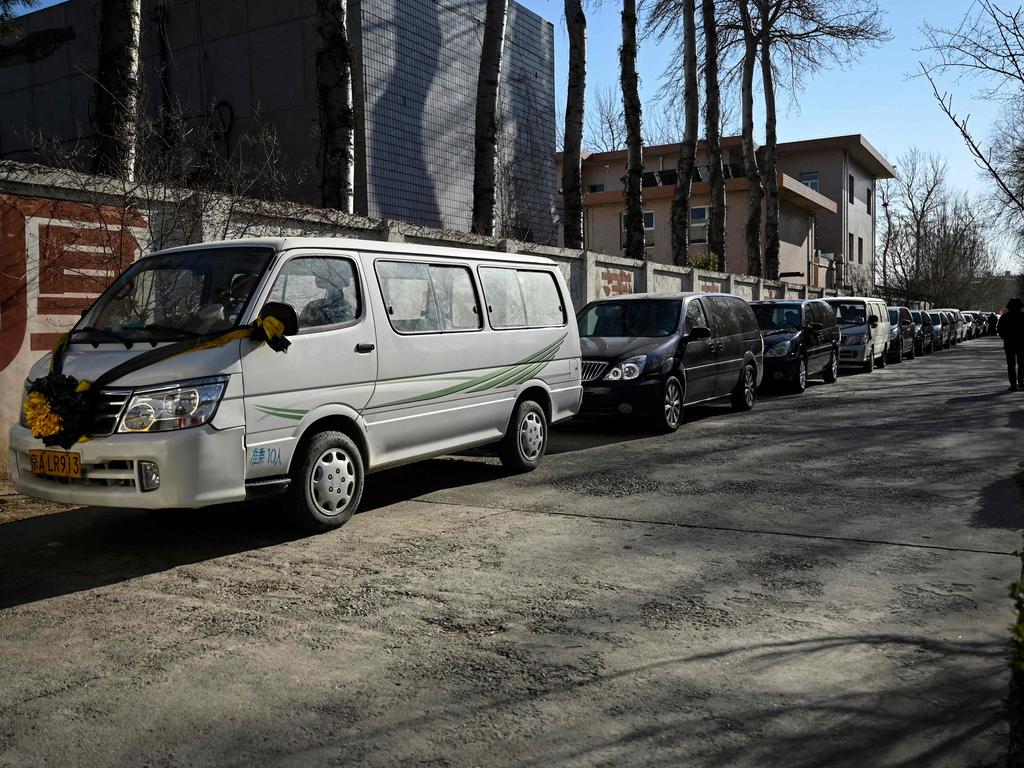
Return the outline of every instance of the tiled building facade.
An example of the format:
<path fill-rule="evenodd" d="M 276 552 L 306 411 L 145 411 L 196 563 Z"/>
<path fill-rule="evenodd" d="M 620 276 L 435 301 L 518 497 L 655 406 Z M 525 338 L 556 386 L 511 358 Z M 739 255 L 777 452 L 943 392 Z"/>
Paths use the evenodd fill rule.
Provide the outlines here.
<path fill-rule="evenodd" d="M 474 104 L 485 0 L 350 0 L 351 32 L 356 47 L 354 92 L 357 108 L 356 211 L 366 215 L 459 230 L 468 230 L 472 206 Z M 301 202 L 318 202 L 319 190 L 315 57 L 317 45 L 314 0 L 177 0 L 167 3 L 143 0 L 143 57 L 148 109 L 155 115 L 160 101 L 159 40 L 163 29 L 168 48 L 168 81 L 185 117 L 198 120 L 211 104 L 223 129 L 225 147 L 236 148 L 241 137 L 269 124 L 278 136 L 285 168 L 298 172 L 288 196 Z M 553 25 L 511 2 L 501 92 L 503 129 L 507 147 L 499 173 L 499 214 L 508 228 L 544 244 L 557 237 L 552 214 L 555 180 L 552 156 L 555 138 Z M 72 0 L 25 15 L 21 21 L 27 32 L 70 27 L 75 36 L 42 60 L 0 67 L 0 158 L 34 160 L 30 138 L 38 132 L 67 141 L 90 134 L 89 109 L 98 35 L 95 0 Z M 158 21 L 157 7 L 166 8 L 162 26 Z"/>

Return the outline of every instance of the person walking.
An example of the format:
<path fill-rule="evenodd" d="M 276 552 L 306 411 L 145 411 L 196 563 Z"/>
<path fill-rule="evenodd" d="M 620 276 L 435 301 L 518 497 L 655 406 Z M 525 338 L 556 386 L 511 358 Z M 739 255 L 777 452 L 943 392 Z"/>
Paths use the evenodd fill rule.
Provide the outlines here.
<path fill-rule="evenodd" d="M 993 336 L 997 335 L 997 325 L 999 317 L 996 313 L 993 312 L 988 315 L 987 319 L 988 329 L 988 335 Z"/>
<path fill-rule="evenodd" d="M 1024 310 L 1024 302 L 1018 297 L 1013 297 L 1007 303 L 1005 312 L 999 319 L 997 329 L 998 335 L 1002 338 L 1007 362 L 1007 367 L 1010 384 L 1010 391 L 1024 390 Z"/>

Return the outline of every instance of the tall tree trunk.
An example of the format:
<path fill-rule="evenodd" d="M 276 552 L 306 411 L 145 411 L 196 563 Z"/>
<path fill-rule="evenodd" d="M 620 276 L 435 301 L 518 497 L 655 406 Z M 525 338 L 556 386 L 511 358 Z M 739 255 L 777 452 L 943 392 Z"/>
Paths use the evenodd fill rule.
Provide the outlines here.
<path fill-rule="evenodd" d="M 347 25 L 347 0 L 316 0 L 316 12 L 318 35 L 318 48 L 316 56 L 316 74 L 320 138 L 321 182 L 321 201 L 323 206 L 351 213 L 354 208 L 354 175 L 355 171 L 354 130 L 355 123 L 352 87 L 352 54 Z"/>
<path fill-rule="evenodd" d="M 778 152 L 777 147 L 777 129 L 776 98 L 771 53 L 771 43 L 767 30 L 763 30 L 761 44 L 761 64 L 765 105 L 765 145 L 762 172 L 765 190 L 765 254 L 764 258 L 765 276 L 770 279 L 777 280 L 779 276 L 780 235 L 779 230 L 780 205 L 777 169 Z"/>
<path fill-rule="evenodd" d="M 96 152 L 93 163 L 93 172 L 134 181 L 139 127 L 141 84 L 141 59 L 140 55 L 141 25 L 141 0 L 100 0 L 100 19 L 99 53 L 95 91 L 95 111 L 94 128 L 96 139 Z"/>
<path fill-rule="evenodd" d="M 726 197 L 720 134 L 721 130 L 721 105 L 719 79 L 719 56 L 718 31 L 715 19 L 715 0 L 702 0 L 702 16 L 705 41 L 705 90 L 706 94 L 705 117 L 706 122 L 705 129 L 709 166 L 709 179 L 711 203 L 707 220 L 707 245 L 709 252 L 717 255 L 719 272 L 725 272 L 727 267 L 725 239 L 726 209 Z"/>
<path fill-rule="evenodd" d="M 749 183 L 747 220 L 745 226 L 745 237 L 749 275 L 762 276 L 762 267 L 760 242 L 763 199 L 763 190 L 753 134 L 754 127 L 753 112 L 753 87 L 754 71 L 757 60 L 758 38 L 753 29 L 753 24 L 747 4 L 750 0 L 741 0 L 740 7 L 743 20 L 744 34 L 744 54 L 742 64 L 741 95 L 742 107 L 742 142 L 744 169 Z"/>
<path fill-rule="evenodd" d="M 672 257 L 675 265 L 684 266 L 689 264 L 689 247 L 688 238 L 690 219 L 690 208 L 689 204 L 696 153 L 699 115 L 696 41 L 695 0 L 683 0 L 684 50 L 684 134 L 679 157 L 672 209 Z"/>
<path fill-rule="evenodd" d="M 643 214 L 642 186 L 643 168 L 642 111 L 638 88 L 637 57 L 637 23 L 636 0 L 623 0 L 623 9 L 621 14 L 622 42 L 620 49 L 620 82 L 623 100 L 623 112 L 625 120 L 627 149 L 627 167 L 624 179 L 625 211 L 625 257 L 644 260 L 646 253 Z"/>
<path fill-rule="evenodd" d="M 564 0 L 565 16 L 569 40 L 569 59 L 563 154 L 562 183 L 564 207 L 564 244 L 566 248 L 578 249 L 583 247 L 584 210 L 582 197 L 581 150 L 584 126 L 586 78 L 586 17 L 581 0 Z"/>
<path fill-rule="evenodd" d="M 472 223 L 472 231 L 476 234 L 493 236 L 495 223 L 497 123 L 497 103 L 509 0 L 487 0 L 484 31 L 476 98 L 474 150 L 475 149 Z"/>

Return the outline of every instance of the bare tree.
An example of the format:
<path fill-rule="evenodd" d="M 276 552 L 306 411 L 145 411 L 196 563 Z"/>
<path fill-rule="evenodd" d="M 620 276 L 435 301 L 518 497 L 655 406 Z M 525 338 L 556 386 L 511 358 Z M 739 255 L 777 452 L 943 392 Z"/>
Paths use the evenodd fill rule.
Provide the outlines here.
<path fill-rule="evenodd" d="M 999 219 L 1020 241 L 1024 242 L 1024 112 L 1021 103 L 1024 92 L 1024 8 L 1003 5 L 992 0 L 976 0 L 957 27 L 943 28 L 926 24 L 923 28 L 933 60 L 921 63 L 921 71 L 931 84 L 935 98 L 943 113 L 954 123 L 979 167 L 991 178 L 995 185 L 994 198 Z M 978 86 L 975 97 L 1002 103 L 1002 113 L 987 142 L 969 124 L 970 116 L 956 111 L 951 93 L 940 88 L 935 76 L 944 73 L 955 74 L 957 83 L 972 79 Z"/>
<path fill-rule="evenodd" d="M 132 180 L 136 170 L 138 131 L 140 115 L 141 75 L 141 0 L 101 0 L 99 51 L 95 97 L 94 131 L 97 140 L 92 170 L 99 174 Z"/>
<path fill-rule="evenodd" d="M 753 0 L 739 0 L 739 6 L 743 44 L 741 87 L 742 119 L 741 127 L 743 163 L 749 186 L 747 219 L 744 227 L 749 275 L 762 276 L 761 242 L 762 210 L 764 193 L 754 137 L 754 75 L 758 57 L 758 48 L 760 37 L 755 18 L 756 10 Z"/>
<path fill-rule="evenodd" d="M 624 220 L 625 242 L 625 256 L 643 260 L 646 256 L 642 192 L 643 166 L 642 111 L 639 93 L 639 77 L 637 71 L 637 15 L 636 0 L 623 0 L 621 16 L 622 40 L 620 51 L 620 83 L 622 94 L 623 112 L 626 131 L 627 161 L 626 173 L 624 177 L 625 211 Z"/>
<path fill-rule="evenodd" d="M 508 0 L 487 0 L 476 98 L 474 144 L 474 173 L 472 227 L 473 233 L 489 236 L 493 234 L 495 221 L 495 186 L 497 133 L 497 101 L 508 11 Z"/>
<path fill-rule="evenodd" d="M 685 129 L 679 155 L 671 216 L 672 241 L 671 245 L 673 263 L 685 267 L 689 262 L 689 251 L 690 197 L 696 157 L 699 114 L 696 17 L 696 0 L 683 0 L 684 62 L 684 101 Z"/>
<path fill-rule="evenodd" d="M 887 39 L 888 33 L 882 22 L 882 14 L 875 0 L 755 0 L 757 25 L 760 40 L 762 85 L 765 103 L 765 144 L 762 157 L 762 173 L 766 197 L 764 269 L 768 278 L 777 279 L 779 267 L 779 199 L 777 157 L 777 73 L 782 76 L 783 84 L 793 95 L 799 90 L 805 75 L 832 64 L 844 65 L 854 60 L 862 46 Z"/>
<path fill-rule="evenodd" d="M 321 202 L 323 206 L 337 209 L 352 214 L 354 207 L 354 171 L 355 167 L 354 144 L 354 118 L 351 63 L 352 53 L 347 26 L 348 17 L 347 0 L 316 0 L 316 16 L 318 35 L 318 48 L 316 56 L 316 71 L 319 121 L 321 176 Z"/>
<path fill-rule="evenodd" d="M 569 40 L 569 61 L 563 144 L 562 193 L 564 204 L 564 247 L 576 249 L 583 247 L 583 218 L 581 154 L 584 127 L 586 76 L 586 17 L 581 0 L 565 0 L 565 16 Z"/>
<path fill-rule="evenodd" d="M 881 280 L 888 296 L 901 303 L 927 301 L 940 306 L 973 306 L 985 278 L 995 270 L 996 262 L 989 221 L 984 204 L 949 186 L 946 163 L 942 158 L 911 149 L 898 160 L 898 178 L 879 185 L 879 198 L 883 213 L 879 235 L 880 247 L 883 257 Z"/>
<path fill-rule="evenodd" d="M 610 84 L 594 86 L 590 89 L 593 97 L 590 101 L 590 107 L 587 111 L 585 121 L 584 145 L 587 150 L 597 152 L 610 152 L 625 149 L 625 130 L 621 105 L 621 97 L 616 88 Z"/>
<path fill-rule="evenodd" d="M 720 133 L 722 120 L 721 97 L 719 78 L 719 32 L 716 20 L 715 0 L 702 0 L 702 17 L 705 47 L 704 70 L 705 92 L 705 132 L 708 156 L 709 182 L 711 197 L 707 220 L 707 240 L 709 253 L 717 255 L 719 272 L 725 272 L 727 267 L 725 246 L 726 198 Z"/>

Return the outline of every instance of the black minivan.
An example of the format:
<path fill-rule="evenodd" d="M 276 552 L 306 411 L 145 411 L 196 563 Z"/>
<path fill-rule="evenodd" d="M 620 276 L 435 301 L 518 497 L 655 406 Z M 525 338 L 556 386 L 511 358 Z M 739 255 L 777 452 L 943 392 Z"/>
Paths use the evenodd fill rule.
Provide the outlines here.
<path fill-rule="evenodd" d="M 585 305 L 577 315 L 582 355 L 583 396 L 580 417 L 633 416 L 650 420 L 659 431 L 671 432 L 679 428 L 684 406 L 729 397 L 735 410 L 753 409 L 763 373 L 763 340 L 752 310 L 745 300 L 728 294 L 704 293 L 677 293 L 673 294 L 636 294 L 597 300 Z"/>
<path fill-rule="evenodd" d="M 838 379 L 840 334 L 833 308 L 822 300 L 769 300 L 750 303 L 764 338 L 765 382 L 786 385 L 794 392 L 801 393 L 806 390 L 808 377 L 822 376 L 827 383 L 833 383 Z"/>

